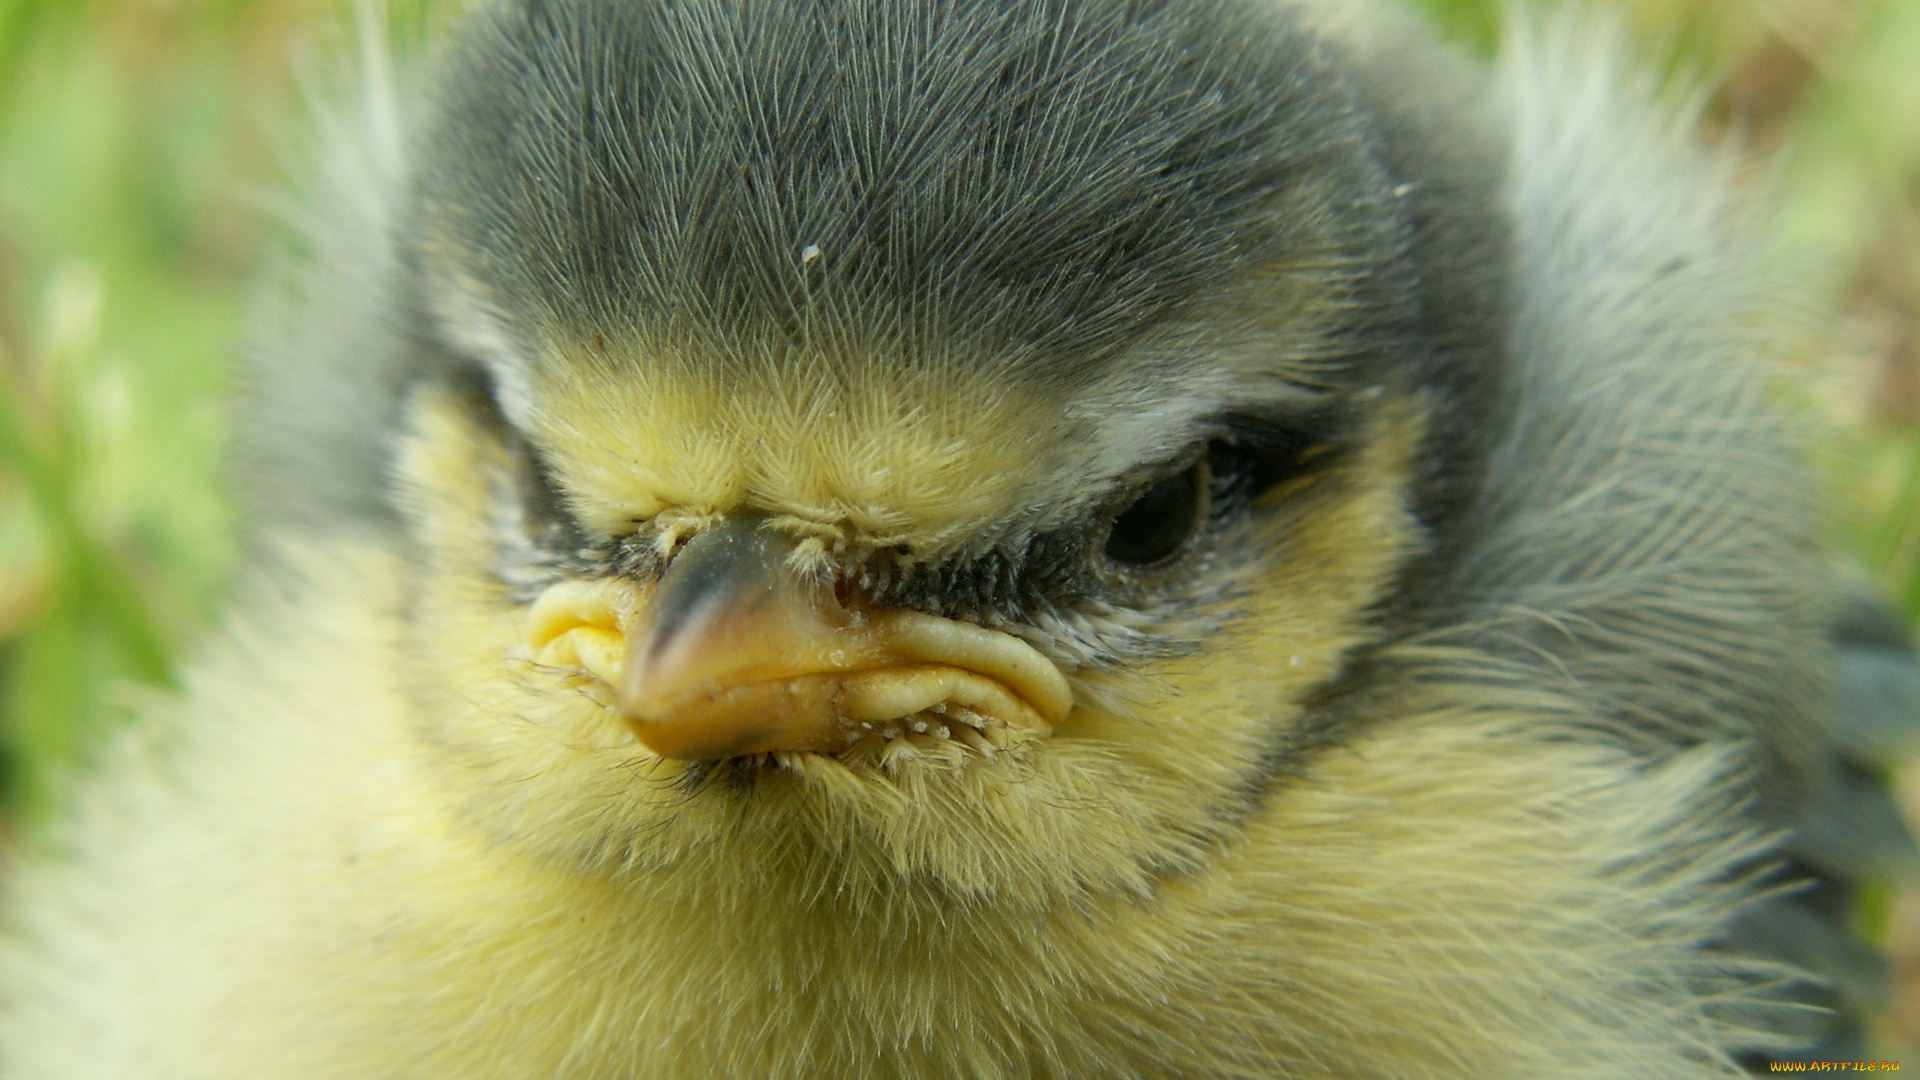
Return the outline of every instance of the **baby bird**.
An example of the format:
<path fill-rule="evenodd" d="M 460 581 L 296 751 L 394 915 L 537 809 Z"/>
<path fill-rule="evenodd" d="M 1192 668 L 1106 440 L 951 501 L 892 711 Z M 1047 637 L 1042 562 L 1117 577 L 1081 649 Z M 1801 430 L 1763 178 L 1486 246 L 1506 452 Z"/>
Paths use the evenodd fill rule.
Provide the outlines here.
<path fill-rule="evenodd" d="M 13 871 L 0 1054 L 16 1078 L 517 1078 L 1714 1078 L 1840 1030 L 1780 953 L 1795 875 L 1844 884 L 1793 831 L 1835 786 L 1827 738 L 1830 598 L 1812 541 L 1806 479 L 1765 393 L 1775 298 L 1727 205 L 1727 164 L 1702 153 L 1577 20 L 1521 31 L 1492 73 L 1452 56 L 1395 10 L 1328 0 L 504 0 L 472 12 L 411 93 L 333 162 L 355 162 L 265 350 L 245 456 L 257 464 L 253 561 L 244 598 L 174 704 L 154 710 L 109 753 L 47 850 Z"/>

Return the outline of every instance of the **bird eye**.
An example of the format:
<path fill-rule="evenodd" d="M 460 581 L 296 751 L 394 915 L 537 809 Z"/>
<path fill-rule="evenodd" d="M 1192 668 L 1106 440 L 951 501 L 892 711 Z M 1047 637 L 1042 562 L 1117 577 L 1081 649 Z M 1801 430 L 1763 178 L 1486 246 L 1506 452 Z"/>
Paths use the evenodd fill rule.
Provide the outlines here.
<path fill-rule="evenodd" d="M 1205 517 L 1211 480 L 1207 462 L 1204 458 L 1181 472 L 1162 478 L 1115 517 L 1105 542 L 1104 553 L 1109 560 L 1128 567 L 1147 568 L 1167 563 L 1184 550 Z"/>

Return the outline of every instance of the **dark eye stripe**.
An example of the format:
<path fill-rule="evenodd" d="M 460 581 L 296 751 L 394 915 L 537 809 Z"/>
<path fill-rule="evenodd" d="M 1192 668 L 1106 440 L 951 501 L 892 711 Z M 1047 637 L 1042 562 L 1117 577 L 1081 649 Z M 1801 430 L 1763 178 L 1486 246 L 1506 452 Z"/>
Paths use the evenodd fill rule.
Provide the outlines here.
<path fill-rule="evenodd" d="M 538 449 L 516 434 L 508 440 L 508 449 L 514 460 L 521 503 L 530 525 L 537 531 L 543 533 L 558 531 L 567 534 L 562 538 L 575 549 L 583 542 L 584 532 L 566 504 L 564 495 L 547 462 Z"/>
<path fill-rule="evenodd" d="M 1216 473 L 1233 489 L 1236 498 L 1252 499 L 1324 459 L 1326 449 L 1339 447 L 1345 419 L 1341 411 L 1329 408 L 1305 415 L 1277 417 L 1248 413 L 1226 415 L 1219 422 L 1220 436 L 1214 444 L 1212 454 Z"/>
<path fill-rule="evenodd" d="M 510 490 L 502 490 L 500 498 L 513 500 L 513 512 L 503 519 L 516 537 L 502 537 L 503 542 L 524 543 L 530 547 L 527 557 L 537 550 L 539 561 L 579 560 L 588 545 L 585 530 L 566 505 L 563 489 L 541 452 L 505 418 L 497 400 L 493 378 L 482 364 L 456 361 L 439 369 L 436 375 L 454 394 L 464 411 L 501 442 L 512 463 L 513 476 Z"/>

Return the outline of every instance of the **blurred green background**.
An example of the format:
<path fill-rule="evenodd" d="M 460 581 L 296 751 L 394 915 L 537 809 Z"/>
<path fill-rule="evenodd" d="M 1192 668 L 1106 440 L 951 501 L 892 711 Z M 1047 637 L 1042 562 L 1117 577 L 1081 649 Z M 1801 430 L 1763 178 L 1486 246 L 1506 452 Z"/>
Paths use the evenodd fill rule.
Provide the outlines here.
<path fill-rule="evenodd" d="M 173 683 L 183 652 L 217 613 L 231 556 L 233 512 L 222 478 L 226 401 L 254 269 L 275 227 L 274 202 L 300 157 L 304 93 L 352 42 L 355 19 L 417 32 L 438 14 L 435 0 L 0 0 L 0 776 L 0 828 L 45 813 L 64 773 L 100 732 Z M 1919 0 L 1617 0 L 1644 56 L 1711 94 L 1703 135 L 1742 146 L 1757 188 L 1778 191 L 1781 229 L 1810 299 L 1840 313 L 1831 333 L 1805 350 L 1805 404 L 1822 428 L 1821 458 L 1833 481 L 1836 548 L 1920 614 L 1920 21 Z M 1497 40 L 1500 0 L 1423 0 L 1448 32 L 1478 50 Z M 1920 903 L 1889 907 L 1895 945 L 1920 953 Z"/>
<path fill-rule="evenodd" d="M 15 818 L 44 812 L 63 772 L 98 734 L 174 678 L 182 652 L 217 611 L 233 546 L 233 512 L 223 478 L 227 399 L 253 281 L 302 154 L 312 99 L 354 46 L 355 26 L 376 19 L 414 37 L 433 0 L 350 5 L 344 0 L 0 0 L 0 792 Z"/>

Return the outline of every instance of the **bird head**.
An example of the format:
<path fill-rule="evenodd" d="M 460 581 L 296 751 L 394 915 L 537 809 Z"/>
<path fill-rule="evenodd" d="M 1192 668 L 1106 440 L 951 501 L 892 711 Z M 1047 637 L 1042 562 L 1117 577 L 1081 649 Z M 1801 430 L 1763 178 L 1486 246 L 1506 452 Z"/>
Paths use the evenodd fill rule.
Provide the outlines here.
<path fill-rule="evenodd" d="M 1447 168 L 1412 172 L 1361 88 L 1336 71 L 1325 35 L 1285 7 L 1220 0 L 1177 4 L 561 0 L 499 5 L 472 21 L 441 63 L 439 90 L 417 139 L 407 247 L 420 352 L 432 360 L 408 397 L 399 489 L 417 563 L 408 629 L 418 723 L 439 767 L 462 773 L 463 812 L 499 839 L 594 873 L 642 874 L 742 850 L 834 866 L 841 880 L 902 875 L 1015 902 L 1131 888 L 1208 858 L 1286 764 L 1324 735 L 1327 702 L 1450 543 L 1434 509 L 1465 496 L 1480 443 L 1462 404 L 1491 366 L 1495 230 L 1482 193 L 1443 198 Z"/>

